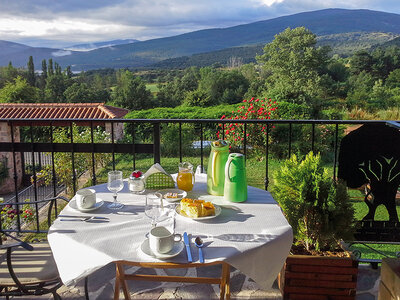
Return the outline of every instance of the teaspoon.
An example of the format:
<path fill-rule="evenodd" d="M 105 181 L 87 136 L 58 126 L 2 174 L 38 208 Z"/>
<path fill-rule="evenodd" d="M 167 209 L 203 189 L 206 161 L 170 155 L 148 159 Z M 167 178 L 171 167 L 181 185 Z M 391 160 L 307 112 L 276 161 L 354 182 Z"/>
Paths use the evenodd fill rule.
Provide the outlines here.
<path fill-rule="evenodd" d="M 199 251 L 199 259 L 200 263 L 204 263 L 204 259 L 203 255 L 202 248 L 204 245 L 202 240 L 199 236 L 195 238 L 195 245 L 198 247 Z"/>

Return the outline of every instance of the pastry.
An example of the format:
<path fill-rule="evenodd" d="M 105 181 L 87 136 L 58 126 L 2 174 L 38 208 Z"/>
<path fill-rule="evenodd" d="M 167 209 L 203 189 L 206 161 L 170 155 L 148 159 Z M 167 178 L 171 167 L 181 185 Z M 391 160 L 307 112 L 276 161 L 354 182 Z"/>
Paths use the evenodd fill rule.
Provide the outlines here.
<path fill-rule="evenodd" d="M 169 192 L 165 194 L 165 198 L 175 199 L 178 198 L 178 193 L 175 193 Z"/>
<path fill-rule="evenodd" d="M 193 203 L 193 199 L 185 198 L 183 198 L 180 203 L 181 211 L 184 211 L 185 212 L 188 205 L 192 203 Z"/>
<path fill-rule="evenodd" d="M 215 209 L 214 205 L 210 202 L 205 202 L 204 204 L 203 202 L 202 209 L 202 216 L 210 216 L 215 215 Z"/>
<path fill-rule="evenodd" d="M 194 202 L 190 204 L 189 204 L 186 209 L 185 212 L 187 216 L 193 218 L 197 218 L 202 216 L 202 205 L 199 203 Z"/>
<path fill-rule="evenodd" d="M 202 217 L 211 216 L 215 215 L 215 209 L 214 205 L 210 202 L 206 202 L 205 200 L 183 198 L 180 203 L 181 212 L 182 212 L 189 217 L 194 218 Z"/>

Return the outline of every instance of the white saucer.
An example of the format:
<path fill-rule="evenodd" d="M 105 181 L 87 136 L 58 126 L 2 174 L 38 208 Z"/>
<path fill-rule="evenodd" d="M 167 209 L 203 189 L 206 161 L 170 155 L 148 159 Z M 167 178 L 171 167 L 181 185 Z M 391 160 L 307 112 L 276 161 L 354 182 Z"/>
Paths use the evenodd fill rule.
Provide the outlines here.
<path fill-rule="evenodd" d="M 74 199 L 70 201 L 68 205 L 72 208 L 79 211 L 84 212 L 90 212 L 96 210 L 101 207 L 104 203 L 104 202 L 101 198 L 97 197 L 96 198 L 96 202 L 94 206 L 90 208 L 84 209 L 80 209 L 77 207 L 76 200 Z"/>
<path fill-rule="evenodd" d="M 149 244 L 149 239 L 145 239 L 141 245 L 140 248 L 143 253 L 149 256 L 160 259 L 168 259 L 176 256 L 184 249 L 184 245 L 182 241 L 174 242 L 174 245 L 171 251 L 167 253 L 163 254 L 156 254 L 151 251 Z"/>
<path fill-rule="evenodd" d="M 179 189 L 165 189 L 157 191 L 157 193 L 160 193 L 165 200 L 169 202 L 175 202 L 179 201 L 187 196 L 187 192 L 183 190 Z M 167 198 L 166 195 L 168 193 L 177 193 L 177 198 Z"/>

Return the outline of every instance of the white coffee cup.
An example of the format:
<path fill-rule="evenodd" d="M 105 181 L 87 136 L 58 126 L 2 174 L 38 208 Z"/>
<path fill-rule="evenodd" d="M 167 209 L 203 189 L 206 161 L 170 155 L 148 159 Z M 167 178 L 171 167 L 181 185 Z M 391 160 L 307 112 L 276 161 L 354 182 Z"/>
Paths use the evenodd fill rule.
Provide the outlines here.
<path fill-rule="evenodd" d="M 151 251 L 155 254 L 163 254 L 167 253 L 171 251 L 173 247 L 175 242 L 177 242 L 181 241 L 182 237 L 180 234 L 175 234 L 170 232 L 166 227 L 160 226 L 159 227 L 155 227 L 150 230 L 149 235 L 149 243 Z"/>
<path fill-rule="evenodd" d="M 91 189 L 80 189 L 82 190 L 78 190 L 75 196 L 75 198 L 76 204 L 78 209 L 88 209 L 93 207 L 96 203 L 96 195 L 95 190 Z"/>

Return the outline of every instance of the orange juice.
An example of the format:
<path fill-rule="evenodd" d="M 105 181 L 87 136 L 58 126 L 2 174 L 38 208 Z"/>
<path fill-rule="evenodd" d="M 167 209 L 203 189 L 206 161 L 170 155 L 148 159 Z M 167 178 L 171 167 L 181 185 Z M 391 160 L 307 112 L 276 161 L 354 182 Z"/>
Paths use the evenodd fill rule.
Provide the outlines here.
<path fill-rule="evenodd" d="M 186 191 L 191 191 L 193 187 L 193 174 L 190 172 L 179 172 L 177 178 L 177 184 L 178 188 L 183 190 Z"/>

